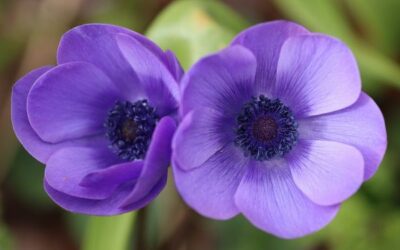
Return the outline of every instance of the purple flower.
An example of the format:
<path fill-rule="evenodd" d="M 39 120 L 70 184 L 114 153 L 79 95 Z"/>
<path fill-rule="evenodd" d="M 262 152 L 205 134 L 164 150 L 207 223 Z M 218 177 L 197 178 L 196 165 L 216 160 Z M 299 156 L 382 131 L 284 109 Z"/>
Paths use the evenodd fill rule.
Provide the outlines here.
<path fill-rule="evenodd" d="M 143 207 L 156 197 L 166 184 L 167 172 L 171 151 L 170 143 L 176 126 L 174 121 L 178 108 L 178 83 L 183 72 L 174 55 L 170 51 L 164 52 L 153 43 L 143 36 L 127 29 L 110 25 L 90 24 L 77 27 L 69 31 L 62 37 L 57 54 L 57 66 L 50 66 L 36 69 L 19 80 L 13 88 L 12 101 L 12 119 L 15 132 L 25 149 L 40 162 L 46 164 L 44 186 L 50 197 L 63 208 L 73 212 L 98 215 L 110 215 L 122 213 Z"/>
<path fill-rule="evenodd" d="M 361 184 L 375 173 L 386 149 L 386 134 L 384 120 L 379 109 L 372 99 L 362 92 L 359 73 L 356 62 L 350 50 L 339 40 L 323 35 L 310 32 L 295 23 L 276 21 L 251 27 L 237 36 L 229 47 L 216 54 L 205 57 L 192 67 L 182 81 L 181 113 L 184 117 L 175 134 L 173 141 L 173 166 L 176 185 L 184 200 L 194 209 L 204 216 L 216 219 L 229 219 L 241 213 L 255 226 L 274 235 L 285 238 L 299 237 L 318 230 L 331 221 L 338 211 L 340 203 L 354 194 Z"/>

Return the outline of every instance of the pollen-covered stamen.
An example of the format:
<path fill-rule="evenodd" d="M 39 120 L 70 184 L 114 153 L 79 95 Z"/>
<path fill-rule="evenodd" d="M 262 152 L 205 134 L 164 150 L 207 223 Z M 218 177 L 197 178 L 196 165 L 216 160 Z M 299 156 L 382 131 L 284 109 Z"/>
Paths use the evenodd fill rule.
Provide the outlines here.
<path fill-rule="evenodd" d="M 137 159 L 143 159 L 147 151 L 153 131 L 159 118 L 155 111 L 155 109 L 148 104 L 147 100 L 140 100 L 133 103 L 126 101 L 117 101 L 114 106 L 109 112 L 104 125 L 106 129 L 106 135 L 110 142 L 110 148 L 121 158 L 129 161 Z"/>
<path fill-rule="evenodd" d="M 237 118 L 237 125 L 235 143 L 238 146 L 242 148 L 246 156 L 250 156 L 257 160 L 262 161 L 271 159 L 277 156 L 282 156 L 291 150 L 297 142 L 298 135 L 297 128 L 297 124 L 290 109 L 277 99 L 271 100 L 261 94 L 259 97 L 253 99 L 245 104 Z"/>

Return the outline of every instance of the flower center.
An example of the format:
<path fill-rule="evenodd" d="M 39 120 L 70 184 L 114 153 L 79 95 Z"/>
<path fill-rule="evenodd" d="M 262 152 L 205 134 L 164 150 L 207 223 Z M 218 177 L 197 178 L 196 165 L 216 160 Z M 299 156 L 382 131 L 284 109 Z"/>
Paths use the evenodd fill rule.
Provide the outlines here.
<path fill-rule="evenodd" d="M 155 111 L 155 109 L 148 104 L 147 100 L 140 100 L 133 103 L 126 101 L 117 101 L 114 106 L 109 112 L 104 125 L 106 129 L 106 136 L 110 141 L 110 148 L 122 159 L 130 161 L 137 159 L 143 159 L 147 151 L 154 129 L 159 118 Z"/>
<path fill-rule="evenodd" d="M 235 144 L 243 149 L 245 155 L 260 161 L 269 160 L 275 157 L 281 157 L 292 149 L 297 142 L 298 136 L 297 128 L 298 126 L 290 109 L 286 106 L 278 99 L 272 100 L 261 94 L 259 97 L 255 98 L 255 97 L 244 105 L 236 120 L 237 124 Z"/>
<path fill-rule="evenodd" d="M 274 118 L 267 116 L 261 116 L 257 118 L 253 124 L 252 129 L 253 137 L 258 140 L 260 141 L 267 142 L 276 137 L 278 130 L 278 126 Z"/>

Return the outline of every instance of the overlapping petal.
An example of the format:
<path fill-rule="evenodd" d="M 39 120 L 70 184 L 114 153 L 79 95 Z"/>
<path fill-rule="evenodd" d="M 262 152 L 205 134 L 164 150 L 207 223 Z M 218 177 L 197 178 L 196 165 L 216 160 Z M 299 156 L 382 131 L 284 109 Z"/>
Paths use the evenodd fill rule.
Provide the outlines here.
<path fill-rule="evenodd" d="M 272 96 L 281 100 L 291 109 L 297 118 L 322 114 L 338 110 L 349 106 L 357 100 L 361 90 L 361 82 L 359 72 L 355 58 L 347 46 L 338 40 L 324 35 L 305 35 L 301 36 L 292 37 L 286 40 L 282 47 L 277 68 L 277 76 L 276 83 L 272 90 Z"/>
<path fill-rule="evenodd" d="M 244 102 L 248 101 L 255 93 L 253 84 L 256 70 L 256 60 L 253 54 L 247 49 L 241 46 L 233 46 L 227 48 L 216 54 L 211 55 L 202 59 L 191 68 L 184 77 L 181 84 L 182 93 L 181 106 L 182 115 L 187 114 L 190 110 L 198 108 L 207 108 L 214 109 L 224 114 L 228 115 L 237 114 Z"/>
<path fill-rule="evenodd" d="M 271 91 L 276 79 L 276 74 L 279 56 L 283 43 L 290 37 L 308 34 L 310 33 L 303 27 L 292 22 L 280 20 L 256 25 L 242 32 L 233 40 L 232 45 L 241 45 L 251 50 L 257 59 L 257 70 L 254 84 L 258 93 L 266 94 L 268 95 Z"/>
<path fill-rule="evenodd" d="M 29 73 L 16 82 L 13 88 L 12 97 L 12 104 L 11 117 L 14 130 L 19 140 L 27 151 L 40 162 L 45 163 L 52 153 L 64 147 L 71 146 L 94 146 L 104 140 L 103 136 L 86 137 L 74 140 L 71 140 L 59 143 L 50 143 L 42 140 L 33 129 L 29 121 L 27 111 L 27 98 L 30 90 L 36 81 L 47 72 L 53 68 L 47 65 L 46 67 L 40 68 Z"/>
<path fill-rule="evenodd" d="M 116 39 L 120 50 L 125 59 L 130 65 L 138 77 L 140 88 L 142 88 L 151 105 L 155 107 L 160 116 L 169 115 L 178 109 L 179 89 L 175 79 L 162 62 L 149 50 L 134 38 L 125 34 L 117 34 Z"/>
<path fill-rule="evenodd" d="M 167 176 L 167 171 L 171 156 L 171 140 L 176 128 L 176 122 L 170 117 L 166 116 L 160 120 L 153 134 L 151 142 L 144 161 L 143 169 L 132 192 L 126 197 L 123 205 L 126 206 L 139 201 L 145 197 L 147 193 L 151 191 L 157 183 L 159 183 L 163 178 Z"/>
<path fill-rule="evenodd" d="M 81 186 L 89 188 L 99 188 L 106 187 L 110 190 L 114 191 L 119 185 L 129 181 L 131 184 L 136 183 L 137 178 L 138 179 L 143 168 L 143 162 L 139 160 L 137 161 L 120 163 L 106 168 L 97 169 L 91 172 L 84 176 L 79 184 Z"/>
<path fill-rule="evenodd" d="M 110 79 L 97 68 L 91 64 L 80 62 L 74 62 L 58 66 L 48 72 L 36 82 L 29 93 L 27 103 L 27 110 L 30 123 L 34 130 L 43 140 L 54 143 L 98 134 L 104 132 L 103 125 L 108 111 L 120 97 L 120 92 L 112 83 Z"/>
<path fill-rule="evenodd" d="M 42 141 L 34 131 L 31 126 L 29 122 L 26 109 L 27 103 L 27 97 L 30 90 L 32 86 L 38 78 L 48 71 L 53 67 L 47 66 L 32 71 L 17 81 L 13 87 L 12 95 L 12 99 L 11 116 L 13 126 L 15 133 L 19 140 L 29 153 L 31 154 L 40 161 L 44 162 L 48 157 L 49 153 L 53 151 L 53 148 L 49 146 L 46 142 Z"/>
<path fill-rule="evenodd" d="M 216 219 L 228 219 L 238 214 L 238 210 L 234 202 L 234 195 L 242 177 L 246 170 L 248 160 L 243 157 L 243 153 L 233 144 L 229 144 L 212 156 L 199 167 L 186 171 L 180 166 L 175 157 L 173 159 L 173 166 L 175 182 L 178 190 L 185 201 L 194 209 L 201 214 L 208 217 Z"/>
<path fill-rule="evenodd" d="M 339 205 L 329 206 L 321 206 L 316 204 L 306 197 L 297 187 L 292 178 L 289 167 L 283 162 L 254 163 L 248 169 L 239 186 L 235 195 L 235 203 L 238 208 L 244 215 L 248 219 L 256 226 L 263 230 L 280 237 L 287 238 L 293 238 L 300 237 L 318 230 L 330 222 L 334 217 L 339 209 Z"/>
<path fill-rule="evenodd" d="M 96 147 L 91 148 L 75 147 L 68 147 L 59 150 L 52 155 L 47 162 L 45 170 L 45 178 L 47 182 L 52 188 L 69 195 L 81 198 L 96 199 L 104 199 L 110 196 L 114 190 L 113 190 L 112 186 L 105 185 L 97 187 L 80 185 L 83 179 L 89 174 L 104 169 L 120 162 L 116 155 L 111 152 L 106 146 L 101 144 Z"/>
<path fill-rule="evenodd" d="M 356 103 L 347 108 L 331 113 L 318 116 L 312 117 L 299 121 L 299 133 L 302 138 L 306 139 L 335 141 L 344 143 L 355 147 L 363 154 L 365 167 L 364 174 L 365 179 L 371 178 L 376 171 L 383 158 L 387 145 L 387 138 L 384 119 L 382 114 L 375 102 L 366 94 L 362 92 Z"/>
<path fill-rule="evenodd" d="M 105 215 L 114 215 L 128 212 L 135 209 L 139 209 L 145 206 L 157 196 L 161 191 L 164 187 L 166 183 L 166 176 L 156 183 L 152 189 L 144 198 L 137 202 L 131 204 L 127 206 L 122 206 L 123 202 L 124 202 L 127 195 L 131 192 L 133 185 L 121 186 L 114 192 L 112 196 L 106 199 L 99 200 L 78 198 L 73 196 L 71 196 L 56 190 L 49 185 L 45 180 L 44 187 L 46 191 L 53 200 L 55 202 L 60 206 L 69 211 L 75 213 L 104 216 Z"/>
<path fill-rule="evenodd" d="M 160 121 L 155 132 L 148 152 L 145 161 L 123 162 L 106 147 L 92 148 L 66 148 L 58 151 L 48 160 L 45 177 L 45 187 L 47 192 L 57 204 L 70 211 L 98 215 L 111 215 L 125 212 L 143 207 L 156 197 L 166 184 L 167 170 L 171 152 L 170 144 L 175 127 L 175 123 L 170 117 L 165 117 Z"/>
<path fill-rule="evenodd" d="M 173 150 L 175 154 L 179 156 L 176 159 L 182 169 L 189 170 L 198 166 L 199 166 L 224 147 L 228 143 L 233 141 L 234 137 L 234 131 L 226 128 L 234 125 L 235 121 L 236 120 L 227 118 L 224 115 L 213 109 L 205 108 L 200 108 L 189 112 L 181 122 L 179 127 L 175 134 L 173 142 Z"/>
<path fill-rule="evenodd" d="M 364 161 L 360 152 L 352 146 L 336 142 L 328 141 L 302 141 L 292 153 L 292 157 L 288 157 L 291 171 L 294 182 L 301 191 L 312 201 L 320 205 L 333 205 L 341 203 L 355 193 L 359 188 L 363 182 L 364 168 Z"/>
<path fill-rule="evenodd" d="M 142 93 L 137 77 L 130 66 L 123 57 L 119 51 L 115 38 L 116 33 L 123 33 L 136 38 L 146 47 L 161 59 L 164 57 L 162 51 L 148 39 L 137 33 L 119 26 L 104 24 L 85 24 L 74 28 L 64 34 L 60 42 L 58 50 L 58 64 L 61 64 L 79 61 L 87 62 L 97 66 L 101 70 L 106 73 L 116 86 L 123 90 L 124 97 L 128 100 L 133 99 Z"/>

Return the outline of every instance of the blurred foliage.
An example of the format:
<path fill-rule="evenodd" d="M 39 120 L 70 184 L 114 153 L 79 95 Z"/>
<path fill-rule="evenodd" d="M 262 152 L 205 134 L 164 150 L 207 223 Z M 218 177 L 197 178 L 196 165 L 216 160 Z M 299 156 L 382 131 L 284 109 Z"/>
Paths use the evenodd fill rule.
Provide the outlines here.
<path fill-rule="evenodd" d="M 80 243 L 82 243 L 85 237 L 84 237 L 87 230 L 86 226 L 87 226 L 89 221 L 91 217 L 84 215 L 70 213 L 66 213 L 66 220 L 68 228 L 74 240 Z"/>
<path fill-rule="evenodd" d="M 13 245 L 14 247 L 12 236 L 8 230 L 2 222 L 0 225 L 0 249 L 5 250 L 9 249 L 13 249 Z"/>
<path fill-rule="evenodd" d="M 297 240 L 282 240 L 258 230 L 241 216 L 228 221 L 213 221 L 200 217 L 196 220 L 207 232 L 196 231 L 194 226 L 190 230 L 204 234 L 198 241 L 208 241 L 217 249 L 225 250 L 246 249 L 280 249 L 284 250 L 307 249 L 363 250 L 386 249 L 391 250 L 400 247 L 400 170 L 399 166 L 400 148 L 400 114 L 397 109 L 400 104 L 400 68 L 399 64 L 400 54 L 400 1 L 396 0 L 272 0 L 266 1 L 266 7 L 276 11 L 275 16 L 296 21 L 313 31 L 326 33 L 340 38 L 352 48 L 359 62 L 363 80 L 363 88 L 376 98 L 385 115 L 388 129 L 389 147 L 385 158 L 377 174 L 353 197 L 344 203 L 338 215 L 329 226 L 314 234 Z M 241 5 L 259 12 L 255 3 L 263 1 L 228 0 L 223 1 L 236 8 L 237 13 L 220 1 L 189 0 L 173 2 L 163 9 L 170 1 L 150 0 L 146 1 L 136 0 L 92 0 L 83 2 L 81 11 L 72 25 L 90 22 L 107 22 L 128 27 L 146 34 L 163 48 L 174 51 L 186 70 L 202 56 L 216 51 L 226 46 L 237 33 L 250 25 L 246 20 L 252 20 L 252 16 L 240 17 Z M 30 30 L 31 6 L 42 1 L 21 0 L 17 1 L 0 1 L 0 80 L 16 79 L 20 73 L 16 72 L 27 45 Z M 115 217 L 89 217 L 63 212 L 67 227 L 76 242 L 83 240 L 82 247 L 86 250 L 114 249 L 119 250 L 127 249 L 133 239 L 131 229 L 136 216 L 132 213 Z M 2 171 L 9 170 L 2 192 L 15 199 L 20 206 L 43 213 L 54 211 L 56 207 L 47 196 L 42 188 L 43 167 L 23 150 L 18 148 L 14 156 L 7 156 L 14 160 L 10 166 L 2 167 Z M 178 218 L 176 207 L 182 206 L 170 180 L 168 188 L 149 209 L 150 224 L 146 232 L 152 248 L 169 236 Z M 0 249 L 12 249 L 15 234 L 8 224 L 0 221 Z M 1 90 L 10 90 L 10 82 L 1 82 Z M 7 208 L 13 208 L 10 204 L 2 205 Z M 29 20 L 21 21 L 27 15 Z M 1 108 L 2 116 L 7 115 Z M 271 17 L 266 15 L 262 21 Z"/>
<path fill-rule="evenodd" d="M 132 212 L 123 215 L 107 217 L 91 217 L 87 226 L 86 234 L 84 239 L 84 243 L 82 249 L 87 250 L 123 250 L 128 249 L 129 243 L 131 238 L 130 234 L 133 226 L 136 213 Z"/>
<path fill-rule="evenodd" d="M 398 15 L 400 8 L 400 1 L 396 0 L 387 0 L 383 1 L 379 0 L 353 0 L 351 1 L 345 1 L 345 3 L 356 19 L 357 25 L 362 26 L 362 33 L 368 40 L 372 44 L 387 55 L 393 57 L 393 55 L 398 55 L 400 52 L 399 39 L 400 41 L 400 26 L 395 24 L 400 24 L 400 15 Z"/>
<path fill-rule="evenodd" d="M 102 5 L 91 4 L 87 6 L 89 16 L 86 22 L 107 23 L 129 27 L 137 31 L 143 31 L 152 19 L 154 13 L 157 8 L 157 0 L 137 1 L 116 0 L 114 1 L 109 1 Z"/>
<path fill-rule="evenodd" d="M 24 203 L 28 207 L 38 210 L 48 210 L 52 209 L 56 206 L 50 199 L 44 191 L 43 186 L 43 172 L 44 168 L 43 165 L 34 159 L 24 150 L 20 148 L 17 153 L 14 163 L 9 174 L 8 180 L 10 184 L 10 187 L 15 195 L 21 198 L 20 202 Z"/>
<path fill-rule="evenodd" d="M 147 35 L 164 49 L 169 49 L 175 52 L 185 70 L 202 56 L 221 49 L 228 44 L 235 35 L 248 25 L 243 19 L 234 12 L 220 3 L 215 1 L 198 1 L 189 0 L 185 1 L 178 1 L 170 5 L 165 11 L 160 14 L 147 31 Z"/>

